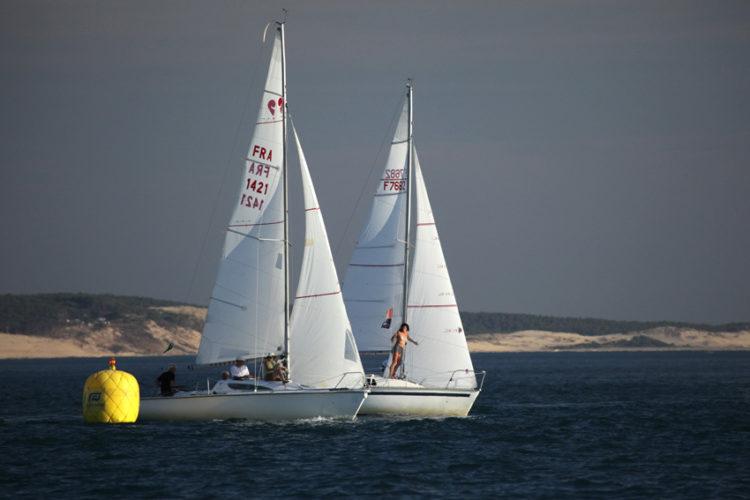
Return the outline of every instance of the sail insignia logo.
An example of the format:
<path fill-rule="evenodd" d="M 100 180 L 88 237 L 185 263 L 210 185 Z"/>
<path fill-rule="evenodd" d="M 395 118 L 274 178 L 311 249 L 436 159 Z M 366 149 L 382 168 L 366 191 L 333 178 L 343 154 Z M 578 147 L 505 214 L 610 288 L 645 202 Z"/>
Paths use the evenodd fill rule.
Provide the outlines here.
<path fill-rule="evenodd" d="M 278 101 L 277 101 L 273 99 L 269 100 L 267 104 L 267 106 L 272 116 L 274 116 L 276 111 L 277 103 L 278 102 L 278 107 L 281 113 L 283 113 L 283 99 L 279 97 Z"/>
<path fill-rule="evenodd" d="M 100 392 L 93 392 L 88 395 L 88 402 L 99 402 L 101 399 L 102 393 Z"/>

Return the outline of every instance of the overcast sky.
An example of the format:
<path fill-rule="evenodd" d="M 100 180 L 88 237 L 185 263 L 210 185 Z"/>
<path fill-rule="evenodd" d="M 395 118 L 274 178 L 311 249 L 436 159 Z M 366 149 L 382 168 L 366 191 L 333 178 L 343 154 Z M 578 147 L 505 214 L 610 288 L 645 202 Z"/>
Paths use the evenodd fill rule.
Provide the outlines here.
<path fill-rule="evenodd" d="M 415 139 L 457 298 L 462 311 L 491 311 L 633 320 L 671 320 L 717 323 L 750 319 L 750 1 L 331 1 L 5 1 L 0 4 L 1 109 L 0 158 L 0 293 L 27 293 L 67 291 L 149 296 L 206 305 L 212 288 L 226 222 L 232 208 L 267 65 L 268 46 L 261 42 L 264 25 L 287 9 L 288 100 L 316 186 L 341 279 L 366 216 L 407 77 L 414 80 Z"/>

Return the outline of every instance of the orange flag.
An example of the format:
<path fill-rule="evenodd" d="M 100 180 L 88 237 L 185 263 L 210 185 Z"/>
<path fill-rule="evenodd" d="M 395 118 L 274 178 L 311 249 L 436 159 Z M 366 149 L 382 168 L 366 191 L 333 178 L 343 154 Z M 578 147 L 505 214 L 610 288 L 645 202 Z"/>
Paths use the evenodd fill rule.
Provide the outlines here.
<path fill-rule="evenodd" d="M 393 313 L 393 309 L 392 308 L 387 311 L 385 321 L 382 323 L 381 328 L 389 329 L 391 325 L 392 317 Z"/>

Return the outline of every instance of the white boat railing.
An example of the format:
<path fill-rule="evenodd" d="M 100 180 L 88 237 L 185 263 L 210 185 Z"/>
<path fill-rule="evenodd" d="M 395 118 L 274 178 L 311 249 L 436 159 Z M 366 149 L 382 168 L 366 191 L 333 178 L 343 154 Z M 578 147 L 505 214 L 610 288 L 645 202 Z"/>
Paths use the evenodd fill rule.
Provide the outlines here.
<path fill-rule="evenodd" d="M 481 380 L 478 386 L 479 387 L 475 386 L 476 390 L 481 391 L 486 373 L 486 371 L 472 371 L 462 370 L 454 370 L 451 374 L 451 376 L 445 388 L 450 388 L 449 386 L 453 383 L 455 389 L 458 380 L 467 378 L 471 377 L 476 382 L 477 375 L 481 375 Z M 465 376 L 459 376 L 459 374 L 465 374 Z"/>
<path fill-rule="evenodd" d="M 482 389 L 486 374 L 486 370 L 483 370 L 479 371 L 474 371 L 475 378 L 477 375 L 481 375 L 481 380 L 479 385 L 477 389 L 479 391 L 483 390 Z"/>
<path fill-rule="evenodd" d="M 450 376 L 444 388 L 447 389 L 468 389 L 481 391 L 486 374 L 486 370 L 478 371 L 475 370 L 469 371 L 465 369 L 459 369 L 450 372 Z M 477 385 L 473 388 L 468 388 L 458 387 L 458 381 L 462 379 L 472 378 L 476 385 L 477 377 L 482 376 L 477 387 Z M 436 378 L 436 374 L 432 376 L 423 378 L 418 384 L 428 387 L 435 387 L 435 385 L 429 383 L 430 378 Z"/>
<path fill-rule="evenodd" d="M 470 371 L 460 369 L 450 372 L 442 372 L 442 374 L 437 374 L 424 378 L 418 382 L 410 381 L 424 388 L 437 388 L 441 387 L 450 390 L 474 390 L 481 391 L 483 386 L 486 375 L 486 371 L 480 371 L 474 370 Z M 473 388 L 467 387 L 457 387 L 458 380 L 469 378 L 470 377 L 474 379 L 475 385 Z M 381 377 L 375 374 L 369 374 L 364 378 L 368 386 L 376 386 L 376 379 Z M 446 384 L 443 387 L 442 382 L 438 383 L 430 383 L 431 379 L 445 380 L 445 374 L 451 373 Z M 477 377 L 480 377 L 478 385 L 476 385 Z M 459 376 L 460 373 L 465 376 Z"/>
<path fill-rule="evenodd" d="M 354 376 L 359 382 L 359 386 L 364 388 L 366 385 L 366 380 L 365 376 L 363 372 L 354 371 L 352 372 L 346 372 L 341 375 L 338 381 L 334 386 L 334 389 L 340 389 L 354 387 L 353 385 L 341 386 L 345 379 L 347 380 Z"/>

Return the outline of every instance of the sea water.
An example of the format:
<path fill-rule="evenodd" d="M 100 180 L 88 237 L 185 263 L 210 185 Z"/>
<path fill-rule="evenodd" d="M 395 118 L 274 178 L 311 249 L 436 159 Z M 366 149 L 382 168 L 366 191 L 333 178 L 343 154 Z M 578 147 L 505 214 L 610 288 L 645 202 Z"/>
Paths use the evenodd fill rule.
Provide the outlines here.
<path fill-rule="evenodd" d="M 468 418 L 405 418 L 361 417 L 352 422 L 318 420 L 275 424 L 232 421 L 84 425 L 81 410 L 82 389 L 87 376 L 107 367 L 108 358 L 0 361 L 0 486 L 1 498 L 186 498 L 295 497 L 570 498 L 750 498 L 750 352 L 562 352 L 552 353 L 474 354 L 475 368 L 488 371 L 482 392 Z M 156 389 L 154 380 L 169 363 L 177 363 L 177 385 L 205 386 L 205 377 L 219 374 L 187 371 L 191 357 L 129 358 L 117 359 L 117 367 L 135 375 L 147 395 Z M 365 357 L 365 363 L 376 367 L 381 360 Z"/>

